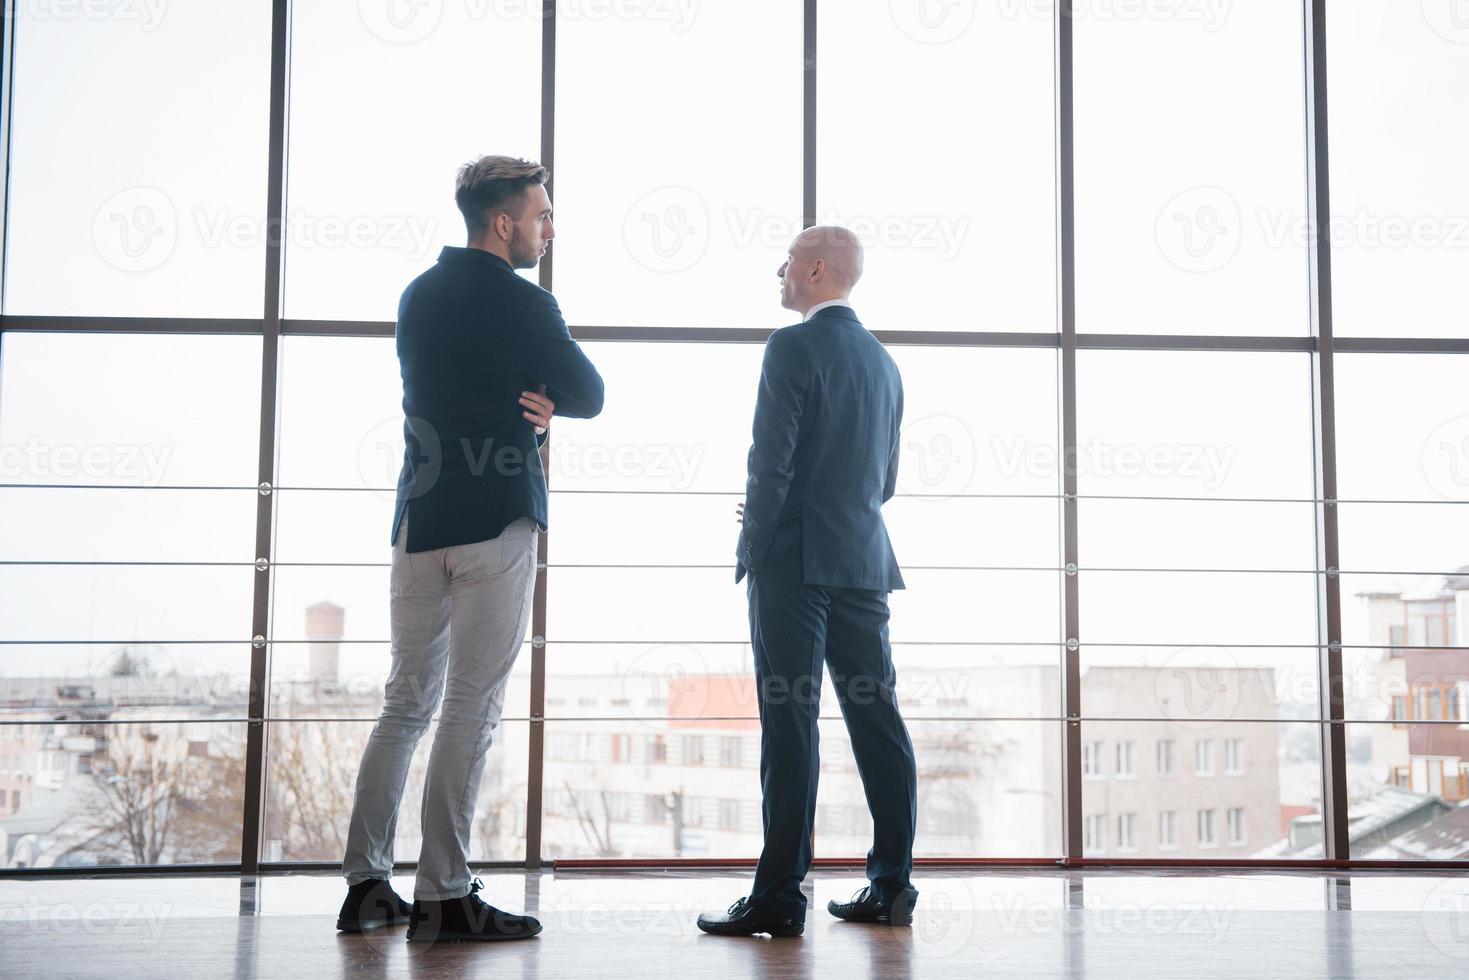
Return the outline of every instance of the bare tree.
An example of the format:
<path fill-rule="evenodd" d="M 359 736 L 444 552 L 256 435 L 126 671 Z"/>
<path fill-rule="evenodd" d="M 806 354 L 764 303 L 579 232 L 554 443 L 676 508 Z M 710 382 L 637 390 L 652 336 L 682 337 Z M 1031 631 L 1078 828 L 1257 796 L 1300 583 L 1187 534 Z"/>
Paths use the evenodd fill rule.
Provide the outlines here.
<path fill-rule="evenodd" d="M 107 857 L 145 866 L 167 861 L 203 862 L 237 859 L 239 851 L 239 817 L 243 802 L 243 760 L 236 754 L 209 750 L 209 746 L 184 740 L 177 725 L 166 726 L 172 737 L 158 731 L 154 725 L 140 723 L 114 726 L 108 733 L 105 752 L 93 759 L 91 778 L 93 808 L 79 815 L 69 830 L 86 843 L 78 845 Z"/>
<path fill-rule="evenodd" d="M 282 841 L 283 854 L 293 860 L 339 860 L 344 851 L 346 831 L 354 796 L 356 775 L 366 737 L 362 725 L 286 723 L 274 726 L 270 738 L 271 762 L 271 834 Z"/>
<path fill-rule="evenodd" d="M 174 860 L 185 862 L 232 863 L 239 859 L 242 833 L 241 821 L 244 805 L 245 766 L 242 752 L 226 747 L 204 757 L 194 756 L 188 758 L 187 797 L 180 803 L 178 819 L 171 832 Z"/>
<path fill-rule="evenodd" d="M 169 838 L 186 792 L 187 771 L 185 758 L 179 757 L 155 731 L 128 732 L 120 726 L 108 739 L 109 751 L 102 766 L 94 768 L 93 777 L 97 791 L 98 808 L 88 816 L 96 825 L 95 842 L 129 855 L 133 864 L 149 865 L 159 863 L 169 843 Z"/>
<path fill-rule="evenodd" d="M 612 830 L 611 809 L 608 792 L 604 790 L 599 791 L 598 796 L 602 805 L 602 825 L 598 826 L 595 814 L 583 808 L 581 795 L 571 787 L 570 782 L 564 782 L 563 785 L 571 802 L 575 817 L 583 833 L 594 846 L 599 856 L 612 856 L 616 854 L 612 841 Z"/>

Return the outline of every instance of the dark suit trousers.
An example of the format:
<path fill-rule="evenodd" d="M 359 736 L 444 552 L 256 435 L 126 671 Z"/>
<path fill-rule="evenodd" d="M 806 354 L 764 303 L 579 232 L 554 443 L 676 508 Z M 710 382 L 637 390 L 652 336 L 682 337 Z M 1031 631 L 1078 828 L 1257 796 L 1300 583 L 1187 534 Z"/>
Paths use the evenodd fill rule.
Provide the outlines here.
<path fill-rule="evenodd" d="M 885 592 L 803 585 L 799 554 L 792 560 L 780 560 L 748 579 L 747 590 L 762 731 L 761 754 L 764 842 L 752 893 L 753 903 L 803 918 L 807 901 L 799 888 L 810 866 L 819 770 L 818 719 L 823 662 L 828 668 L 850 739 L 874 827 L 874 842 L 867 858 L 867 875 L 878 898 L 885 900 L 910 884 L 916 821 L 916 765 L 910 738 L 894 695 L 895 675 L 888 636 L 888 604 Z"/>

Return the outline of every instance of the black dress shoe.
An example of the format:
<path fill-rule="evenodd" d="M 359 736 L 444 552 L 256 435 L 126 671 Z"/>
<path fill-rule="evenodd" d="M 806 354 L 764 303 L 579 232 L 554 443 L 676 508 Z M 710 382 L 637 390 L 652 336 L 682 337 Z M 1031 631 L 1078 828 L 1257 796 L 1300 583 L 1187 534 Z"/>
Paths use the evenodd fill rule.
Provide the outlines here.
<path fill-rule="evenodd" d="M 483 888 L 482 882 L 476 878 L 472 883 L 470 892 L 466 897 L 439 901 L 414 901 L 406 939 L 417 942 L 456 941 L 492 941 L 528 939 L 542 932 L 542 924 L 536 918 L 504 912 L 486 903 L 475 894 Z"/>
<path fill-rule="evenodd" d="M 340 910 L 336 925 L 338 931 L 355 933 L 368 932 L 408 921 L 411 909 L 410 904 L 396 894 L 387 880 L 369 879 L 351 886 Z"/>
<path fill-rule="evenodd" d="M 702 913 L 697 920 L 697 927 L 706 933 L 729 936 L 743 936 L 767 933 L 774 937 L 789 937 L 800 936 L 804 929 L 804 921 L 787 914 L 769 911 L 752 905 L 748 898 L 740 898 L 724 913 Z"/>
<path fill-rule="evenodd" d="M 833 900 L 828 903 L 828 910 L 834 917 L 853 922 L 880 923 L 898 926 L 911 925 L 918 892 L 911 888 L 905 889 L 888 902 L 879 901 L 873 894 L 870 886 L 859 890 L 850 902 L 840 903 Z"/>

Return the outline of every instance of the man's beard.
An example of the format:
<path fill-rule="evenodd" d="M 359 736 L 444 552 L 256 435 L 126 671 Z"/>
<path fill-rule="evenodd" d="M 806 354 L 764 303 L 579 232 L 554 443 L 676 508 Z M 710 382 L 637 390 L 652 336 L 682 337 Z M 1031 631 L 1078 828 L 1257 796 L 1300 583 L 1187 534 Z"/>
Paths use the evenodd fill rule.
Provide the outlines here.
<path fill-rule="evenodd" d="M 538 249 L 532 246 L 529 237 L 521 234 L 518 229 L 513 231 L 509 246 L 509 250 L 512 267 L 516 269 L 530 269 L 536 266 L 539 258 Z"/>

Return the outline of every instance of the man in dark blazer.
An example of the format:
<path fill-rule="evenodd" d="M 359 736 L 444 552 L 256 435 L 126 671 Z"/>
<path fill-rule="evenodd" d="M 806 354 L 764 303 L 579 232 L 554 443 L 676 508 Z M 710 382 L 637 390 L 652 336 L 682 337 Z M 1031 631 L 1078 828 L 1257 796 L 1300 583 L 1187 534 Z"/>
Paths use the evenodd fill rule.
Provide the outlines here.
<path fill-rule="evenodd" d="M 851 921 L 909 925 L 917 893 L 910 880 L 916 820 L 916 766 L 910 738 L 898 709 L 888 630 L 887 593 L 904 585 L 879 509 L 895 492 L 903 395 L 899 372 L 880 342 L 864 328 L 847 298 L 862 272 L 862 245 L 849 230 L 815 226 L 796 237 L 780 270 L 783 307 L 803 314 L 804 322 L 775 331 L 767 343 L 757 397 L 737 553 L 736 582 L 748 574 L 747 591 L 762 732 L 761 757 L 764 842 L 751 894 L 722 913 L 700 915 L 698 928 L 717 935 L 801 935 L 807 903 L 800 885 L 811 864 L 818 773 L 818 715 L 823 663 L 831 674 L 875 827 L 866 869 L 870 884 L 848 902 L 828 904 L 832 915 Z"/>
<path fill-rule="evenodd" d="M 444 247 L 436 264 L 409 284 L 400 301 L 395 335 L 404 391 L 405 449 L 393 519 L 390 588 L 392 663 L 382 710 L 359 769 L 343 868 L 349 887 L 336 928 L 357 933 L 407 921 L 409 940 L 495 940 L 533 937 L 542 927 L 534 918 L 502 912 L 480 899 L 467 862 L 471 827 L 486 753 L 501 714 L 505 685 L 526 635 L 536 572 L 537 535 L 547 527 L 547 489 L 539 451 L 551 414 L 587 418 L 602 411 L 603 380 L 571 337 L 553 296 L 514 271 L 535 267 L 554 235 L 544 167 L 527 161 L 488 155 L 460 169 L 455 196 L 468 228 L 467 248 Z M 389 885 L 398 809 L 414 749 L 441 704 L 422 800 L 422 844 L 411 908 Z"/>

